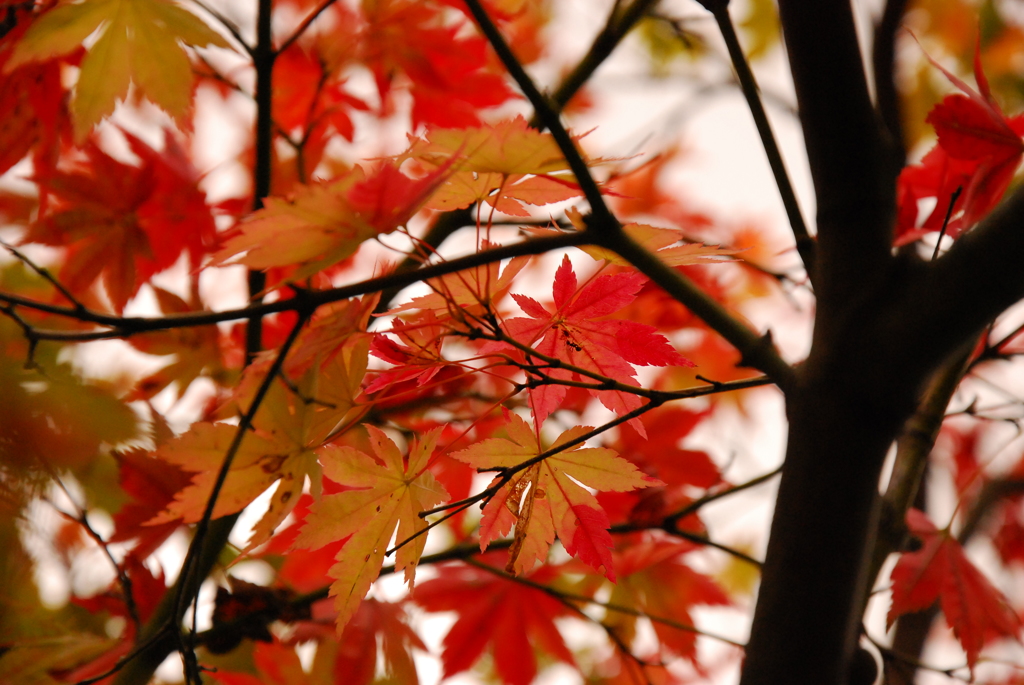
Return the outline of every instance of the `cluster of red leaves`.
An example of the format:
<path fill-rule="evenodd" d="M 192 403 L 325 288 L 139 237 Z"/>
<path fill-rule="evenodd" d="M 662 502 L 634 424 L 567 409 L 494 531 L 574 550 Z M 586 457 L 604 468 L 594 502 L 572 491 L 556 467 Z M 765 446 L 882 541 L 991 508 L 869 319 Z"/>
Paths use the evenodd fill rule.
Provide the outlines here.
<path fill-rule="evenodd" d="M 906 517 L 908 529 L 923 545 L 918 551 L 903 554 L 892 572 L 893 592 L 887 623 L 891 626 L 895 618 L 906 613 L 922 611 L 938 600 L 945 618 L 959 640 L 967 656 L 968 664 L 973 668 L 984 645 L 993 638 L 1004 637 L 1017 638 L 1021 628 L 1020 620 L 1009 602 L 973 564 L 948 530 L 939 531 L 923 512 L 911 508 Z"/>
<path fill-rule="evenodd" d="M 971 228 L 994 208 L 1006 190 L 1024 154 L 1024 116 L 1007 117 L 994 100 L 981 64 L 980 45 L 975 53 L 974 67 L 979 93 L 939 65 L 933 62 L 961 92 L 946 96 L 929 114 L 927 120 L 935 129 L 939 141 L 919 164 L 906 167 L 901 174 L 897 186 L 898 215 L 895 233 L 897 245 L 912 242 L 931 232 L 944 230 L 952 239 Z M 934 197 L 935 207 L 923 221 L 919 221 L 919 201 Z"/>
<path fill-rule="evenodd" d="M 141 162 L 141 167 L 116 160 L 91 140 L 86 142 L 78 159 L 71 159 L 52 170 L 39 170 L 35 179 L 42 193 L 40 219 L 31 225 L 22 241 L 66 248 L 69 253 L 59 276 L 70 291 L 84 294 L 98 278 L 118 313 L 153 275 L 174 265 L 184 253 L 196 268 L 215 242 L 215 224 L 204 194 L 197 186 L 199 175 L 175 134 L 168 130 L 164 137 L 164 150 L 159 152 L 131 133 L 123 133 L 131 151 Z"/>
<path fill-rule="evenodd" d="M 636 385 L 634 366 L 694 365 L 681 356 L 653 326 L 623 319 L 607 318 L 633 301 L 646 279 L 634 273 L 602 274 L 581 287 L 567 255 L 556 272 L 553 287 L 553 312 L 531 297 L 515 294 L 511 295 L 527 316 L 505 320 L 503 328 L 508 337 L 521 345 L 571 366 L 631 385 Z M 539 426 L 559 405 L 567 393 L 564 385 L 549 384 L 530 390 L 530 401 L 536 422 Z M 641 406 L 640 398 L 629 392 L 592 390 L 608 409 L 623 415 Z M 547 378 L 583 380 L 578 372 L 560 366 L 546 370 Z M 522 348 L 502 343 L 487 349 L 506 351 L 526 361 Z M 642 424 L 635 420 L 629 424 L 646 437 Z"/>

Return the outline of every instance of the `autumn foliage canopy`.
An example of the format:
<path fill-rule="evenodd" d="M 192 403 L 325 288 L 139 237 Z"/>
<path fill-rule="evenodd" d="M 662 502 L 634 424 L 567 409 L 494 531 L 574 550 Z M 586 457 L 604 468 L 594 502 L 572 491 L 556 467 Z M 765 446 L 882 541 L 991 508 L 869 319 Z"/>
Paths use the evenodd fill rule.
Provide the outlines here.
<path fill-rule="evenodd" d="M 163 0 L 10 0 L 0 5 L 0 433 L 0 682 L 13 684 L 199 682 L 245 685 L 419 683 L 465 674 L 475 682 L 730 683 L 761 633 L 750 626 L 781 453 L 752 437 L 766 416 L 782 424 L 782 397 L 797 393 L 818 291 L 829 292 L 826 266 L 816 269 L 812 190 L 793 185 L 786 170 L 804 163 L 788 141 L 786 163 L 771 130 L 798 123 L 793 96 L 768 67 L 783 55 L 779 14 L 772 0 L 572 3 L 547 0 L 262 0 L 216 3 Z M 1020 318 L 1012 309 L 974 335 L 924 390 L 888 469 L 866 542 L 865 587 L 848 602 L 860 627 L 841 658 L 849 683 L 906 682 L 918 668 L 993 684 L 1023 683 L 1020 576 L 1024 555 L 1024 451 L 1017 434 L 1024 411 L 1013 361 L 1024 349 Z M 888 257 L 939 263 L 997 209 L 1024 158 L 1024 25 L 996 2 L 893 0 L 867 24 L 897 48 L 899 170 L 892 173 Z M 676 172 L 699 168 L 682 114 L 654 137 L 608 114 L 632 90 L 594 73 L 606 59 L 668 93 L 680 77 L 688 106 L 721 97 L 746 100 L 762 143 L 740 164 L 759 165 L 776 214 L 728 212 L 697 200 Z M 938 611 L 950 630 L 928 633 Z M 635 136 L 638 146 L 611 143 L 617 135 Z"/>

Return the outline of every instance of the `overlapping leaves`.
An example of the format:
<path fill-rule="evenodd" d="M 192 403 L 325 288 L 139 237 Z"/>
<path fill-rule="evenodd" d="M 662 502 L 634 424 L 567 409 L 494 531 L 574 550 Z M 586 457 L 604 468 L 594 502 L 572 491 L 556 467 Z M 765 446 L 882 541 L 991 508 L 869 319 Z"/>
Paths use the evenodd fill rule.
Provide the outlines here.
<path fill-rule="evenodd" d="M 336 556 L 337 563 L 330 569 L 331 593 L 335 598 L 339 636 L 379 573 L 393 536 L 400 545 L 397 551 L 395 569 L 404 570 L 407 583 L 413 585 L 417 563 L 426 543 L 425 531 L 427 524 L 418 514 L 446 500 L 447 494 L 426 468 L 433 454 L 440 431 L 434 430 L 413 443 L 406 459 L 387 434 L 372 425 L 367 425 L 372 455 L 350 447 L 325 447 L 320 451 L 324 476 L 351 489 L 337 494 L 327 495 L 313 505 L 295 543 L 299 547 L 319 548 L 335 541 L 348 538 Z"/>
<path fill-rule="evenodd" d="M 480 530 L 480 543 L 482 551 L 492 541 L 515 530 L 507 567 L 510 573 L 525 573 L 546 560 L 549 548 L 557 534 L 567 551 L 613 580 L 615 576 L 607 516 L 588 488 L 604 491 L 628 491 L 661 483 L 647 476 L 609 449 L 584 447 L 582 443 L 566 447 L 542 459 L 536 459 L 547 451 L 537 433 L 519 415 L 508 413 L 506 417 L 507 438 L 490 438 L 451 455 L 477 468 L 490 470 L 517 469 L 510 477 L 499 475 L 493 485 L 501 485 L 484 507 Z M 562 433 L 551 445 L 552 451 L 588 433 L 591 427 L 578 426 Z"/>
<path fill-rule="evenodd" d="M 906 517 L 908 528 L 923 543 L 920 550 L 903 554 L 892 572 L 893 594 L 887 621 L 890 626 L 897 617 L 906 613 L 924 610 L 938 600 L 943 613 L 967 655 L 968 664 L 973 668 L 984 645 L 997 637 L 1018 638 L 1021 629 L 1020 620 L 1006 598 L 970 561 L 959 544 L 947 530 L 939 531 L 923 512 L 911 508 Z"/>

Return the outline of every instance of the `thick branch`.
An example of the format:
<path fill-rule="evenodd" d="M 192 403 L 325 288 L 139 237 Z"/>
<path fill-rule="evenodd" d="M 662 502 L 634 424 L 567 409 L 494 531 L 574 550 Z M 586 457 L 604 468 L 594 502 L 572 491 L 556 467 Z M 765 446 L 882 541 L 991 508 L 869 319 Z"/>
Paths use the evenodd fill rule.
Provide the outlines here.
<path fill-rule="evenodd" d="M 898 170 L 904 165 L 906 156 L 898 90 L 896 84 L 895 54 L 896 36 L 908 4 L 907 0 L 888 0 L 875 31 L 872 56 L 872 60 L 878 113 L 887 130 L 893 170 Z"/>
<path fill-rule="evenodd" d="M 820 299 L 841 298 L 889 260 L 894 191 L 889 174 L 882 173 L 886 167 L 884 137 L 871 102 L 849 0 L 779 0 L 780 13 L 818 207 L 818 271 L 829 274 L 828 281 L 815 286 Z"/>
<path fill-rule="evenodd" d="M 943 366 L 932 380 L 918 409 L 905 425 L 903 433 L 897 442 L 897 453 L 890 480 L 884 495 L 878 535 L 868 576 L 876 578 L 887 556 L 899 548 L 906 534 L 904 519 L 907 511 L 916 499 L 922 481 L 927 470 L 927 463 L 942 425 L 948 405 L 968 367 L 974 342 Z"/>
<path fill-rule="evenodd" d="M 954 345 L 977 333 L 1006 309 L 1024 297 L 1024 270 L 1020 267 L 1024 252 L 1024 189 L 1018 189 L 974 229 L 958 240 L 951 249 L 930 267 L 916 289 L 908 294 L 909 306 L 917 306 L 922 320 L 921 340 L 915 341 L 924 346 Z"/>

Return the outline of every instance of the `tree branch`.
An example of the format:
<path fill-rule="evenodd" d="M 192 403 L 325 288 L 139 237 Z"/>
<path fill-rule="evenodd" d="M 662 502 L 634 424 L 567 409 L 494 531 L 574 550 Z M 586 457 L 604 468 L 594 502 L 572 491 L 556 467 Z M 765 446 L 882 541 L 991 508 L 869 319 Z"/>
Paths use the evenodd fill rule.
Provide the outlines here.
<path fill-rule="evenodd" d="M 617 11 L 618 3 L 614 5 L 605 25 L 595 38 L 589 50 L 575 68 L 566 75 L 561 83 L 550 96 L 550 102 L 560 112 L 614 50 L 629 32 L 650 10 L 658 0 L 635 0 L 632 4 L 621 13 Z M 539 119 L 537 114 L 534 119 Z"/>
<path fill-rule="evenodd" d="M 389 274 L 332 289 L 307 292 L 301 296 L 220 312 L 200 312 L 159 317 L 122 317 L 41 302 L 9 293 L 0 292 L 0 302 L 112 328 L 108 331 L 80 332 L 42 329 L 38 331 L 38 340 L 83 341 L 129 337 L 145 332 L 214 324 L 234 320 L 265 316 L 274 313 L 300 310 L 308 306 L 314 307 L 392 288 L 400 288 L 428 279 L 518 256 L 540 254 L 563 247 L 576 246 L 590 243 L 592 237 L 583 231 L 542 237 L 487 250 L 445 261 L 426 265 L 414 271 Z"/>
<path fill-rule="evenodd" d="M 724 39 L 743 94 L 748 104 L 779 191 L 796 243 L 797 250 L 813 283 L 816 243 L 808 231 L 782 156 L 760 97 L 760 93 L 756 81 L 742 50 L 728 10 L 728 0 L 703 0 L 702 4 L 710 10 L 715 18 Z"/>
<path fill-rule="evenodd" d="M 598 218 L 597 231 L 615 230 L 619 225 L 605 203 L 600 191 L 575 143 L 561 123 L 558 112 L 539 90 L 526 72 L 481 4 L 478 0 L 464 0 L 478 26 L 535 110 L 535 116 L 551 134 L 566 160 L 591 208 L 592 213 Z"/>
<path fill-rule="evenodd" d="M 635 266 L 638 270 L 660 286 L 670 295 L 689 308 L 711 328 L 722 336 L 742 354 L 740 365 L 756 368 L 770 377 L 786 393 L 793 383 L 793 370 L 779 355 L 771 339 L 770 333 L 759 335 L 733 316 L 721 305 L 701 290 L 680 272 L 666 265 L 656 256 L 641 247 L 621 231 L 613 235 L 602 235 L 601 245 L 614 251 Z"/>
<path fill-rule="evenodd" d="M 984 220 L 955 243 L 952 248 L 929 266 L 913 290 L 907 293 L 908 305 L 916 307 L 921 319 L 920 339 L 913 341 L 936 354 L 979 332 L 997 316 L 1024 296 L 1024 269 L 1020 267 L 1024 252 L 1024 190 L 1019 188 Z"/>
<path fill-rule="evenodd" d="M 800 116 L 817 202 L 818 271 L 829 274 L 828 281 L 815 288 L 820 300 L 843 297 L 889 262 L 892 237 L 890 222 L 894 208 L 894 190 L 886 161 L 884 138 L 869 94 L 849 0 L 779 0 L 780 16 L 799 106 Z"/>
<path fill-rule="evenodd" d="M 903 131 L 898 90 L 896 84 L 896 68 L 895 57 L 896 37 L 908 4 L 908 0 L 888 0 L 875 30 L 873 44 L 872 61 L 875 86 L 877 111 L 888 132 L 890 153 L 892 158 L 892 166 L 897 171 L 904 166 L 906 157 L 906 145 L 903 139 Z"/>

